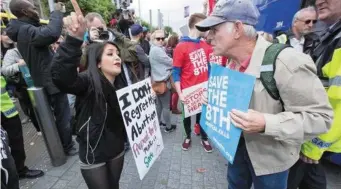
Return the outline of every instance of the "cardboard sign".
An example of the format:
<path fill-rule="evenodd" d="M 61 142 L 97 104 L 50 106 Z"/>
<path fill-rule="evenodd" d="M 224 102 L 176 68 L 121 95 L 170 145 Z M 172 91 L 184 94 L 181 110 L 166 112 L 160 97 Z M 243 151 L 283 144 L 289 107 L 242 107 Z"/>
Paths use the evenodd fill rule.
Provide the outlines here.
<path fill-rule="evenodd" d="M 233 163 L 234 158 L 241 134 L 241 130 L 233 125 L 230 120 L 229 112 L 233 109 L 235 109 L 246 112 L 248 109 L 255 82 L 255 77 L 225 68 L 216 64 L 211 64 L 211 71 L 208 83 L 207 95 L 208 97 L 208 104 L 203 106 L 203 108 L 200 123 L 201 127 L 205 130 L 208 136 L 225 158 L 231 163 Z"/>
<path fill-rule="evenodd" d="M 155 105 L 155 100 L 151 92 L 152 88 L 150 77 L 144 80 L 117 91 L 117 95 L 122 115 L 132 151 L 140 178 L 142 180 L 162 151 L 164 147 Z"/>
<path fill-rule="evenodd" d="M 184 112 L 185 118 L 190 116 L 195 115 L 201 112 L 202 110 L 202 106 L 201 102 L 202 96 L 207 90 L 207 82 L 203 82 L 203 83 L 198 84 L 188 88 L 182 90 L 182 92 L 185 98 L 184 107 Z"/>

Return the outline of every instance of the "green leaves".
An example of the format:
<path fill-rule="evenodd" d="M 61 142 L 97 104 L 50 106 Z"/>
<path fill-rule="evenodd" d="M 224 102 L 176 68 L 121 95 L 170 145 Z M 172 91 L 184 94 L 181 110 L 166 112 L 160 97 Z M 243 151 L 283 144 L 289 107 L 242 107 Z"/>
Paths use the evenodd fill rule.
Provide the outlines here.
<path fill-rule="evenodd" d="M 114 4 L 109 0 L 77 0 L 78 3 L 81 9 L 84 16 L 88 13 L 92 12 L 96 12 L 102 15 L 107 24 L 111 19 L 111 15 L 115 12 L 116 8 Z M 59 0 L 59 2 L 64 2 L 66 7 L 66 12 L 65 16 L 70 14 L 70 12 L 74 11 L 70 0 Z M 45 15 L 49 15 L 49 11 L 48 0 L 41 0 L 42 5 Z"/>

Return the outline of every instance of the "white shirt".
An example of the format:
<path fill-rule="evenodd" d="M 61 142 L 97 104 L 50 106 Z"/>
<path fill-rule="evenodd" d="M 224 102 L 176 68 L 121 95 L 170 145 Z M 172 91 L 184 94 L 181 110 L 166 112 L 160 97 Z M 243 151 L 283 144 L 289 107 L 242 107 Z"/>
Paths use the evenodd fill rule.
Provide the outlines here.
<path fill-rule="evenodd" d="M 299 40 L 294 37 L 290 39 L 290 44 L 292 47 L 300 52 L 303 52 L 303 47 L 305 40 L 304 36 L 303 38 L 302 36 L 300 40 Z"/>

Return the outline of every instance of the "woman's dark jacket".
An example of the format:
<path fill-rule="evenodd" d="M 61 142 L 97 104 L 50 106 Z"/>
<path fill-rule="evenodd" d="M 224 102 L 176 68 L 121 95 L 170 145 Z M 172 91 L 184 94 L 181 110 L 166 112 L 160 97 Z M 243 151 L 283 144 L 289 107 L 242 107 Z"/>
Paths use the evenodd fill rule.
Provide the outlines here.
<path fill-rule="evenodd" d="M 52 61 L 52 67 L 51 69 L 53 82 L 62 92 L 73 94 L 77 96 L 76 107 L 76 112 L 77 140 L 79 143 L 79 156 L 81 161 L 87 164 L 102 163 L 114 158 L 124 150 L 124 143 L 126 139 L 125 129 L 119 106 L 118 100 L 115 91 L 127 85 L 121 74 L 116 77 L 114 85 L 113 85 L 100 73 L 102 87 L 104 95 L 96 102 L 96 96 L 89 79 L 87 71 L 78 74 L 77 67 L 79 65 L 82 53 L 81 48 L 83 41 L 67 35 L 65 42 L 61 44 Z"/>

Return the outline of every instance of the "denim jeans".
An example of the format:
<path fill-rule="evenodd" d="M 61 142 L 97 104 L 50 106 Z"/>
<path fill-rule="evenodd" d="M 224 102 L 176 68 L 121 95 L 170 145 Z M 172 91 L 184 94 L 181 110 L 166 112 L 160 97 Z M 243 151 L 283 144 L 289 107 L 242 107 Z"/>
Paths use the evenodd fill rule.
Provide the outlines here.
<path fill-rule="evenodd" d="M 71 112 L 71 115 L 74 116 L 75 114 L 75 110 L 76 96 L 71 94 L 67 94 L 67 96 Z"/>
<path fill-rule="evenodd" d="M 252 182 L 254 185 L 254 189 L 287 189 L 288 170 L 283 172 L 268 175 L 256 176 L 247 151 L 244 138 L 241 138 L 238 147 L 233 164 L 229 163 L 227 176 L 228 180 L 228 185 L 229 183 L 228 189 L 251 189 Z"/>
<path fill-rule="evenodd" d="M 68 99 L 66 94 L 62 93 L 59 93 L 51 95 L 50 94 L 49 98 L 53 111 L 56 122 L 56 125 L 58 132 L 60 138 L 63 146 L 64 151 L 67 152 L 72 148 L 74 144 L 72 141 L 72 129 L 70 123 L 71 119 L 71 115 L 70 110 Z"/>

